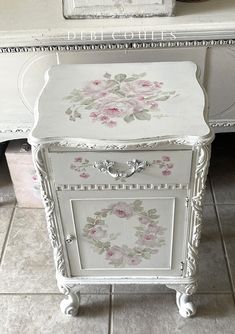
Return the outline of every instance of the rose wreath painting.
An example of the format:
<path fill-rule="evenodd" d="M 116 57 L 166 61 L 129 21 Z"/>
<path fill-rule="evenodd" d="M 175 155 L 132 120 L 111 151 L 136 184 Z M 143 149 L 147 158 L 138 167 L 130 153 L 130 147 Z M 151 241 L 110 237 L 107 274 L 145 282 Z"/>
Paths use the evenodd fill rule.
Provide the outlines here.
<path fill-rule="evenodd" d="M 150 121 L 153 114 L 156 114 L 160 109 L 159 103 L 168 100 L 170 97 L 175 96 L 175 91 L 162 91 L 163 83 L 164 82 L 152 81 L 145 79 L 146 73 L 134 74 L 130 76 L 122 73 L 113 76 L 109 73 L 105 73 L 102 79 L 97 79 L 89 82 L 81 89 L 75 89 L 67 96 L 63 99 L 69 100 L 69 105 L 65 112 L 68 116 L 70 121 L 74 121 L 84 118 L 80 111 L 85 109 L 89 113 L 89 117 L 92 122 L 97 122 L 108 128 L 113 128 L 117 126 L 120 120 L 123 120 L 127 124 L 136 120 L 141 121 Z"/>
<path fill-rule="evenodd" d="M 158 253 L 160 248 L 165 244 L 165 240 L 164 235 L 166 228 L 160 226 L 159 221 L 160 217 L 157 213 L 156 209 L 145 210 L 143 206 L 143 200 L 135 200 L 134 202 L 128 203 L 120 201 L 110 205 L 106 208 L 103 208 L 99 211 L 95 212 L 93 216 L 87 217 L 87 222 L 83 229 L 83 238 L 92 245 L 95 252 L 103 256 L 110 266 L 117 267 L 131 267 L 139 265 L 144 260 L 149 260 L 153 254 Z M 108 216 L 112 221 L 112 217 L 116 217 L 119 218 L 119 223 L 125 222 L 127 225 L 129 219 L 133 218 L 136 222 L 136 226 L 134 226 L 136 240 L 133 248 L 124 244 L 117 244 L 115 241 L 120 234 L 118 233 L 109 233 L 109 228 L 107 220 Z"/>

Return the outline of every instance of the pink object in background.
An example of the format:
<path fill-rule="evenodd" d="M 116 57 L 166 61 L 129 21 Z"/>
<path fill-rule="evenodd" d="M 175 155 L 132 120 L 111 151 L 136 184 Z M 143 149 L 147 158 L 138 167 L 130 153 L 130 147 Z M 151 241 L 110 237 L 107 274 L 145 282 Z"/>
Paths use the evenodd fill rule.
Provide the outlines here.
<path fill-rule="evenodd" d="M 38 179 L 33 165 L 31 153 L 31 149 L 25 140 L 19 140 L 15 141 L 11 141 L 8 146 L 5 154 L 8 166 L 13 184 L 18 206 L 20 207 L 39 208 L 43 207 L 42 201 L 40 195 L 40 188 Z"/>

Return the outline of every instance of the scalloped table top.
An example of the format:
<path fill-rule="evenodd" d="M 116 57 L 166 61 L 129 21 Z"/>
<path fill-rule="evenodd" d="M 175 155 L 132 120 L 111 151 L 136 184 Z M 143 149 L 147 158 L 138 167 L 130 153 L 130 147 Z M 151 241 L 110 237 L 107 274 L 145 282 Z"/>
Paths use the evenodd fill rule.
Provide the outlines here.
<path fill-rule="evenodd" d="M 197 66 L 191 62 L 159 62 L 157 63 L 124 63 L 102 64 L 62 65 L 53 66 L 46 75 L 46 82 L 36 105 L 37 120 L 30 136 L 30 143 L 52 142 L 69 139 L 96 142 L 94 141 L 119 142 L 140 142 L 168 136 L 177 138 L 190 137 L 196 139 L 205 139 L 210 136 L 210 130 L 205 120 L 205 95 L 196 78 Z"/>

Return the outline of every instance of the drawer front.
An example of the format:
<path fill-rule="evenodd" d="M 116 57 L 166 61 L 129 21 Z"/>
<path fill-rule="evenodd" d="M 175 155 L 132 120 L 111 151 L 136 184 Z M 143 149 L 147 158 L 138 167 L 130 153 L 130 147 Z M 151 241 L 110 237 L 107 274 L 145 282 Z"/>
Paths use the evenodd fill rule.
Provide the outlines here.
<path fill-rule="evenodd" d="M 142 184 L 189 184 L 192 155 L 192 151 L 150 151 L 148 152 L 61 152 L 50 152 L 50 158 L 52 169 L 52 174 L 55 179 L 56 184 L 115 184 L 119 183 Z M 131 161 L 136 160 L 139 168 L 133 167 Z M 105 166 L 105 160 L 110 166 Z M 116 178 L 118 172 L 120 177 Z M 104 171 L 101 170 L 103 165 Z M 141 167 L 143 163 L 143 169 Z M 112 167 L 112 162 L 114 163 Z"/>
<path fill-rule="evenodd" d="M 70 275 L 75 276 L 112 275 L 142 275 L 181 276 L 181 262 L 184 261 L 187 220 L 185 206 L 185 198 L 186 194 L 184 190 L 176 191 L 117 191 L 113 192 L 103 191 L 96 194 L 89 192 L 85 193 L 87 198 L 83 198 L 84 192 L 74 191 L 66 191 L 58 192 L 59 201 L 64 234 L 61 238 L 71 239 L 69 243 L 65 242 L 68 259 Z"/>

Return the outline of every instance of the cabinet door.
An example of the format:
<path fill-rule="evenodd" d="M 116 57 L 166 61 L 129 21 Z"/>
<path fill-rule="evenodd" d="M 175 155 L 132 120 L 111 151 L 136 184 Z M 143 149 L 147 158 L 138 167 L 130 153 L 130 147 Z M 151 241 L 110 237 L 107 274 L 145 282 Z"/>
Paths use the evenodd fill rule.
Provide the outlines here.
<path fill-rule="evenodd" d="M 63 233 L 62 237 L 65 241 L 68 235 L 73 242 L 65 243 L 68 257 L 69 269 L 71 276 L 79 276 L 132 275 L 181 276 L 181 262 L 184 262 L 187 231 L 187 216 L 185 204 L 186 191 L 182 190 L 172 191 L 166 190 L 164 191 L 102 191 L 98 192 L 70 191 L 58 192 Z"/>

